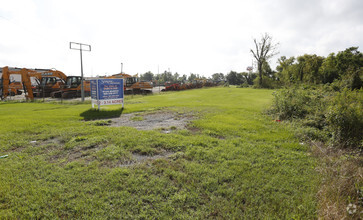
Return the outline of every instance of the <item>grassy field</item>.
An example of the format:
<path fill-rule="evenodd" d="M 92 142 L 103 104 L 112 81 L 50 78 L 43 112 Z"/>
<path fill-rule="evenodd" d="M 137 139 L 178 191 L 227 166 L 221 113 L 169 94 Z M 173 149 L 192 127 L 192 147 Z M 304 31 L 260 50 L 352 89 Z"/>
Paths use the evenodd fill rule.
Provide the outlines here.
<path fill-rule="evenodd" d="M 286 125 L 263 115 L 263 111 L 270 105 L 273 91 L 235 88 L 211 88 L 147 96 L 128 96 L 123 110 L 114 107 L 98 112 L 90 109 L 90 104 L 50 103 L 0 103 L 0 155 L 10 155 L 0 160 L 0 218 L 69 218 L 190 219 L 216 218 L 221 219 L 317 219 L 317 204 L 316 197 L 319 180 L 315 170 L 316 162 L 309 154 L 307 146 L 301 145 Z M 159 130 L 141 131 L 128 127 L 115 127 L 103 126 L 97 119 L 105 121 L 110 118 L 133 112 L 151 112 L 159 110 L 173 111 L 177 114 L 192 114 L 195 118 L 185 130 L 174 130 L 167 134 Z M 141 163 L 134 163 L 138 155 L 151 158 Z"/>

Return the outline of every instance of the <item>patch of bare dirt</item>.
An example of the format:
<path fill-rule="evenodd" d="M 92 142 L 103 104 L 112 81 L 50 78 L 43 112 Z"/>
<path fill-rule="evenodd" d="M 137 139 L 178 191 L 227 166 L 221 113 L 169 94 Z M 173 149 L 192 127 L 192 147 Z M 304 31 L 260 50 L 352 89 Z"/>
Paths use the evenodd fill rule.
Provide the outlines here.
<path fill-rule="evenodd" d="M 72 149 L 66 150 L 64 149 L 56 151 L 52 154 L 52 150 L 54 150 L 54 147 L 53 149 L 49 149 L 48 154 L 50 155 L 49 157 L 49 161 L 52 162 L 56 162 L 63 161 L 60 163 L 64 165 L 70 162 L 77 161 L 82 161 L 86 163 L 88 163 L 95 160 L 96 159 L 94 155 L 93 154 L 103 148 L 104 148 L 104 146 L 100 146 L 96 145 L 97 146 L 92 146 L 81 148 L 76 147 Z"/>
<path fill-rule="evenodd" d="M 184 114 L 168 111 L 157 111 L 159 112 L 145 113 L 140 113 L 122 114 L 121 117 L 112 119 L 111 126 L 115 127 L 124 126 L 133 127 L 139 130 L 147 130 L 162 129 L 163 133 L 168 133 L 172 130 L 183 129 L 187 128 L 188 123 L 195 117 L 191 114 Z"/>

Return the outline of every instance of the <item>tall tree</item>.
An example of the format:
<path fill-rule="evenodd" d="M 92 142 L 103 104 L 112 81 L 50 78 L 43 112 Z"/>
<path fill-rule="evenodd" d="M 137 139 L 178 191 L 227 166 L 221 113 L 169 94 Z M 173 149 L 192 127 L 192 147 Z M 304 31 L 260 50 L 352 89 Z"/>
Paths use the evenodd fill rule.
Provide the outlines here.
<path fill-rule="evenodd" d="M 173 82 L 176 83 L 177 83 L 179 79 L 179 75 L 176 71 L 173 76 Z"/>
<path fill-rule="evenodd" d="M 240 84 L 238 80 L 237 73 L 238 72 L 233 71 L 229 71 L 231 72 L 227 74 L 226 77 L 227 82 L 231 85 L 238 85 Z"/>
<path fill-rule="evenodd" d="M 306 82 L 313 83 L 317 84 L 322 82 L 323 81 L 323 77 L 322 76 L 319 72 L 319 70 L 325 58 L 314 54 L 313 55 L 305 54 L 305 55 L 297 57 L 298 74 L 298 78 L 300 82 Z"/>
<path fill-rule="evenodd" d="M 192 82 L 196 79 L 200 77 L 199 76 L 198 74 L 190 73 L 189 78 L 188 76 L 188 81 L 191 82 Z"/>
<path fill-rule="evenodd" d="M 178 78 L 178 81 L 182 82 L 180 83 L 185 83 L 187 80 L 187 75 L 184 74 Z"/>
<path fill-rule="evenodd" d="M 258 69 L 259 84 L 262 85 L 263 65 L 265 62 L 267 63 L 269 59 L 278 54 L 277 49 L 278 44 L 274 44 L 272 41 L 272 37 L 266 33 L 261 37 L 261 39 L 259 42 L 255 39 L 254 38 L 255 50 L 252 49 L 250 50 L 256 60 Z"/>
<path fill-rule="evenodd" d="M 224 81 L 225 79 L 225 77 L 223 73 L 214 73 L 212 76 L 212 80 L 214 81 L 221 82 L 219 81 Z"/>
<path fill-rule="evenodd" d="M 322 78 L 322 82 L 325 84 L 326 83 L 331 83 L 336 79 L 338 79 L 339 75 L 337 67 L 337 61 L 336 57 L 334 53 L 331 53 L 323 62 L 319 70 L 320 74 Z"/>
<path fill-rule="evenodd" d="M 341 79 L 347 83 L 346 87 L 353 89 L 360 89 L 363 85 L 362 77 L 363 75 L 363 55 L 358 49 L 358 47 L 352 47 L 348 48 L 344 51 L 339 52 L 336 56 L 337 65 L 336 65 Z"/>
<path fill-rule="evenodd" d="M 354 71 L 352 72 L 359 70 L 362 66 L 363 68 L 363 55 L 358 49 L 358 47 L 351 47 L 349 48 L 348 48 L 344 51 L 339 52 L 336 56 L 336 61 L 337 61 L 336 65 L 340 75 L 341 75 L 342 78 L 348 72 L 350 72 L 347 70 Z"/>
<path fill-rule="evenodd" d="M 291 57 L 287 59 L 285 56 L 281 56 L 278 60 L 279 65 L 276 67 L 278 80 L 279 80 L 286 84 L 290 83 L 294 81 L 294 67 L 295 57 Z"/>
<path fill-rule="evenodd" d="M 154 77 L 154 74 L 150 71 L 147 72 L 143 74 L 141 74 L 140 78 L 142 79 L 140 80 L 148 81 L 152 81 Z"/>

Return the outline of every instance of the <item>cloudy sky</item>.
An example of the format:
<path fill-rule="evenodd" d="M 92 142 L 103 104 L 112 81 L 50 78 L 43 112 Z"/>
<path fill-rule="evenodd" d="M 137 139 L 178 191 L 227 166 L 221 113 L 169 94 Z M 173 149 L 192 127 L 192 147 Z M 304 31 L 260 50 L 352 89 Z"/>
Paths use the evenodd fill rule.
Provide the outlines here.
<path fill-rule="evenodd" d="M 232 70 L 241 72 L 251 65 L 252 57 L 250 50 L 253 46 L 253 38 L 260 38 L 262 34 L 269 33 L 279 45 L 279 55 L 270 62 L 271 66 L 276 67 L 276 59 L 280 56 L 298 56 L 306 53 L 326 56 L 331 52 L 336 52 L 352 46 L 359 46 L 361 52 L 363 47 L 363 0 L 261 0 L 257 1 L 239 0 L 96 0 L 0 0 L 0 66 L 35 68 L 55 68 L 69 75 L 80 75 L 80 56 L 79 51 L 69 49 L 69 42 L 79 42 L 92 45 L 92 52 L 83 52 L 84 75 L 89 76 L 119 74 L 122 62 L 124 72 L 131 74 L 150 72 L 155 73 L 170 69 L 173 73 L 186 74 L 195 73 L 207 76 L 217 72 L 227 73 Z"/>

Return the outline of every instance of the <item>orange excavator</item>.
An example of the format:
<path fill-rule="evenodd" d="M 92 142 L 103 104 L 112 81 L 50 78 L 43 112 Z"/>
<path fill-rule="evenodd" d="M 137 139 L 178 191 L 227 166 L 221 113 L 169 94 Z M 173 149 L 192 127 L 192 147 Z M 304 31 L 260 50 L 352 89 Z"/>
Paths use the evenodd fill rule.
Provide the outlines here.
<path fill-rule="evenodd" d="M 21 82 L 14 81 L 10 80 L 9 88 L 10 90 L 10 96 L 21 95 L 22 93 L 23 86 Z"/>
<path fill-rule="evenodd" d="M 54 98 L 72 98 L 81 97 L 81 80 L 82 80 L 81 76 L 68 76 L 64 85 L 62 85 L 60 90 L 50 93 L 50 96 Z M 90 82 L 89 80 L 85 80 L 83 81 L 85 96 L 90 96 Z"/>
<path fill-rule="evenodd" d="M 31 77 L 35 77 L 36 80 L 38 85 L 35 87 L 34 94 L 35 97 L 49 97 L 52 92 L 59 91 L 64 84 L 67 79 L 67 77 L 63 72 L 56 70 L 50 70 L 36 69 L 29 72 L 29 76 Z"/>
<path fill-rule="evenodd" d="M 81 97 L 81 76 L 66 76 L 63 72 L 56 70 L 42 70 L 36 69 L 37 72 L 33 73 L 29 73 L 31 77 L 36 77 L 38 82 L 38 86 L 36 87 L 35 96 L 38 97 L 42 97 L 63 98 L 70 98 Z M 85 96 L 90 96 L 90 83 L 88 80 L 84 80 L 84 86 Z"/>
<path fill-rule="evenodd" d="M 19 70 L 12 71 L 11 72 L 7 66 L 2 68 L 2 77 L 0 81 L 0 85 L 1 95 L 2 99 L 4 99 L 8 96 L 11 91 L 10 86 L 10 75 L 15 74 L 21 75 L 22 80 L 22 84 L 24 88 L 24 91 L 27 92 L 26 98 L 31 100 L 35 99 L 33 97 L 33 93 L 32 89 L 31 82 L 29 75 L 30 70 L 24 68 Z"/>
<path fill-rule="evenodd" d="M 27 87 L 23 89 L 28 92 L 27 98 L 32 100 L 36 97 L 48 97 L 50 96 L 55 97 L 72 98 L 81 96 L 81 76 L 67 76 L 62 72 L 57 70 L 43 69 L 28 69 L 24 68 L 19 70 L 10 71 L 8 67 L 3 67 L 3 76 L 0 81 L 0 85 L 1 97 L 5 98 L 10 94 L 20 90 L 18 90 L 17 86 L 15 91 L 14 83 L 10 83 L 10 74 L 20 74 L 22 79 L 22 84 L 18 82 L 22 87 Z M 90 95 L 90 84 L 88 80 L 84 81 L 85 95 L 88 96 Z M 38 85 L 34 89 L 34 93 L 31 85 L 31 77 L 34 77 Z"/>
<path fill-rule="evenodd" d="M 62 72 L 54 69 L 48 70 L 50 69 L 35 69 L 35 71 L 29 72 L 29 77 L 35 77 L 38 84 L 35 89 L 34 93 L 34 97 L 43 97 L 64 98 L 73 98 L 81 96 L 81 76 L 68 76 Z M 90 96 L 90 85 L 89 81 L 84 81 L 85 96 Z"/>

